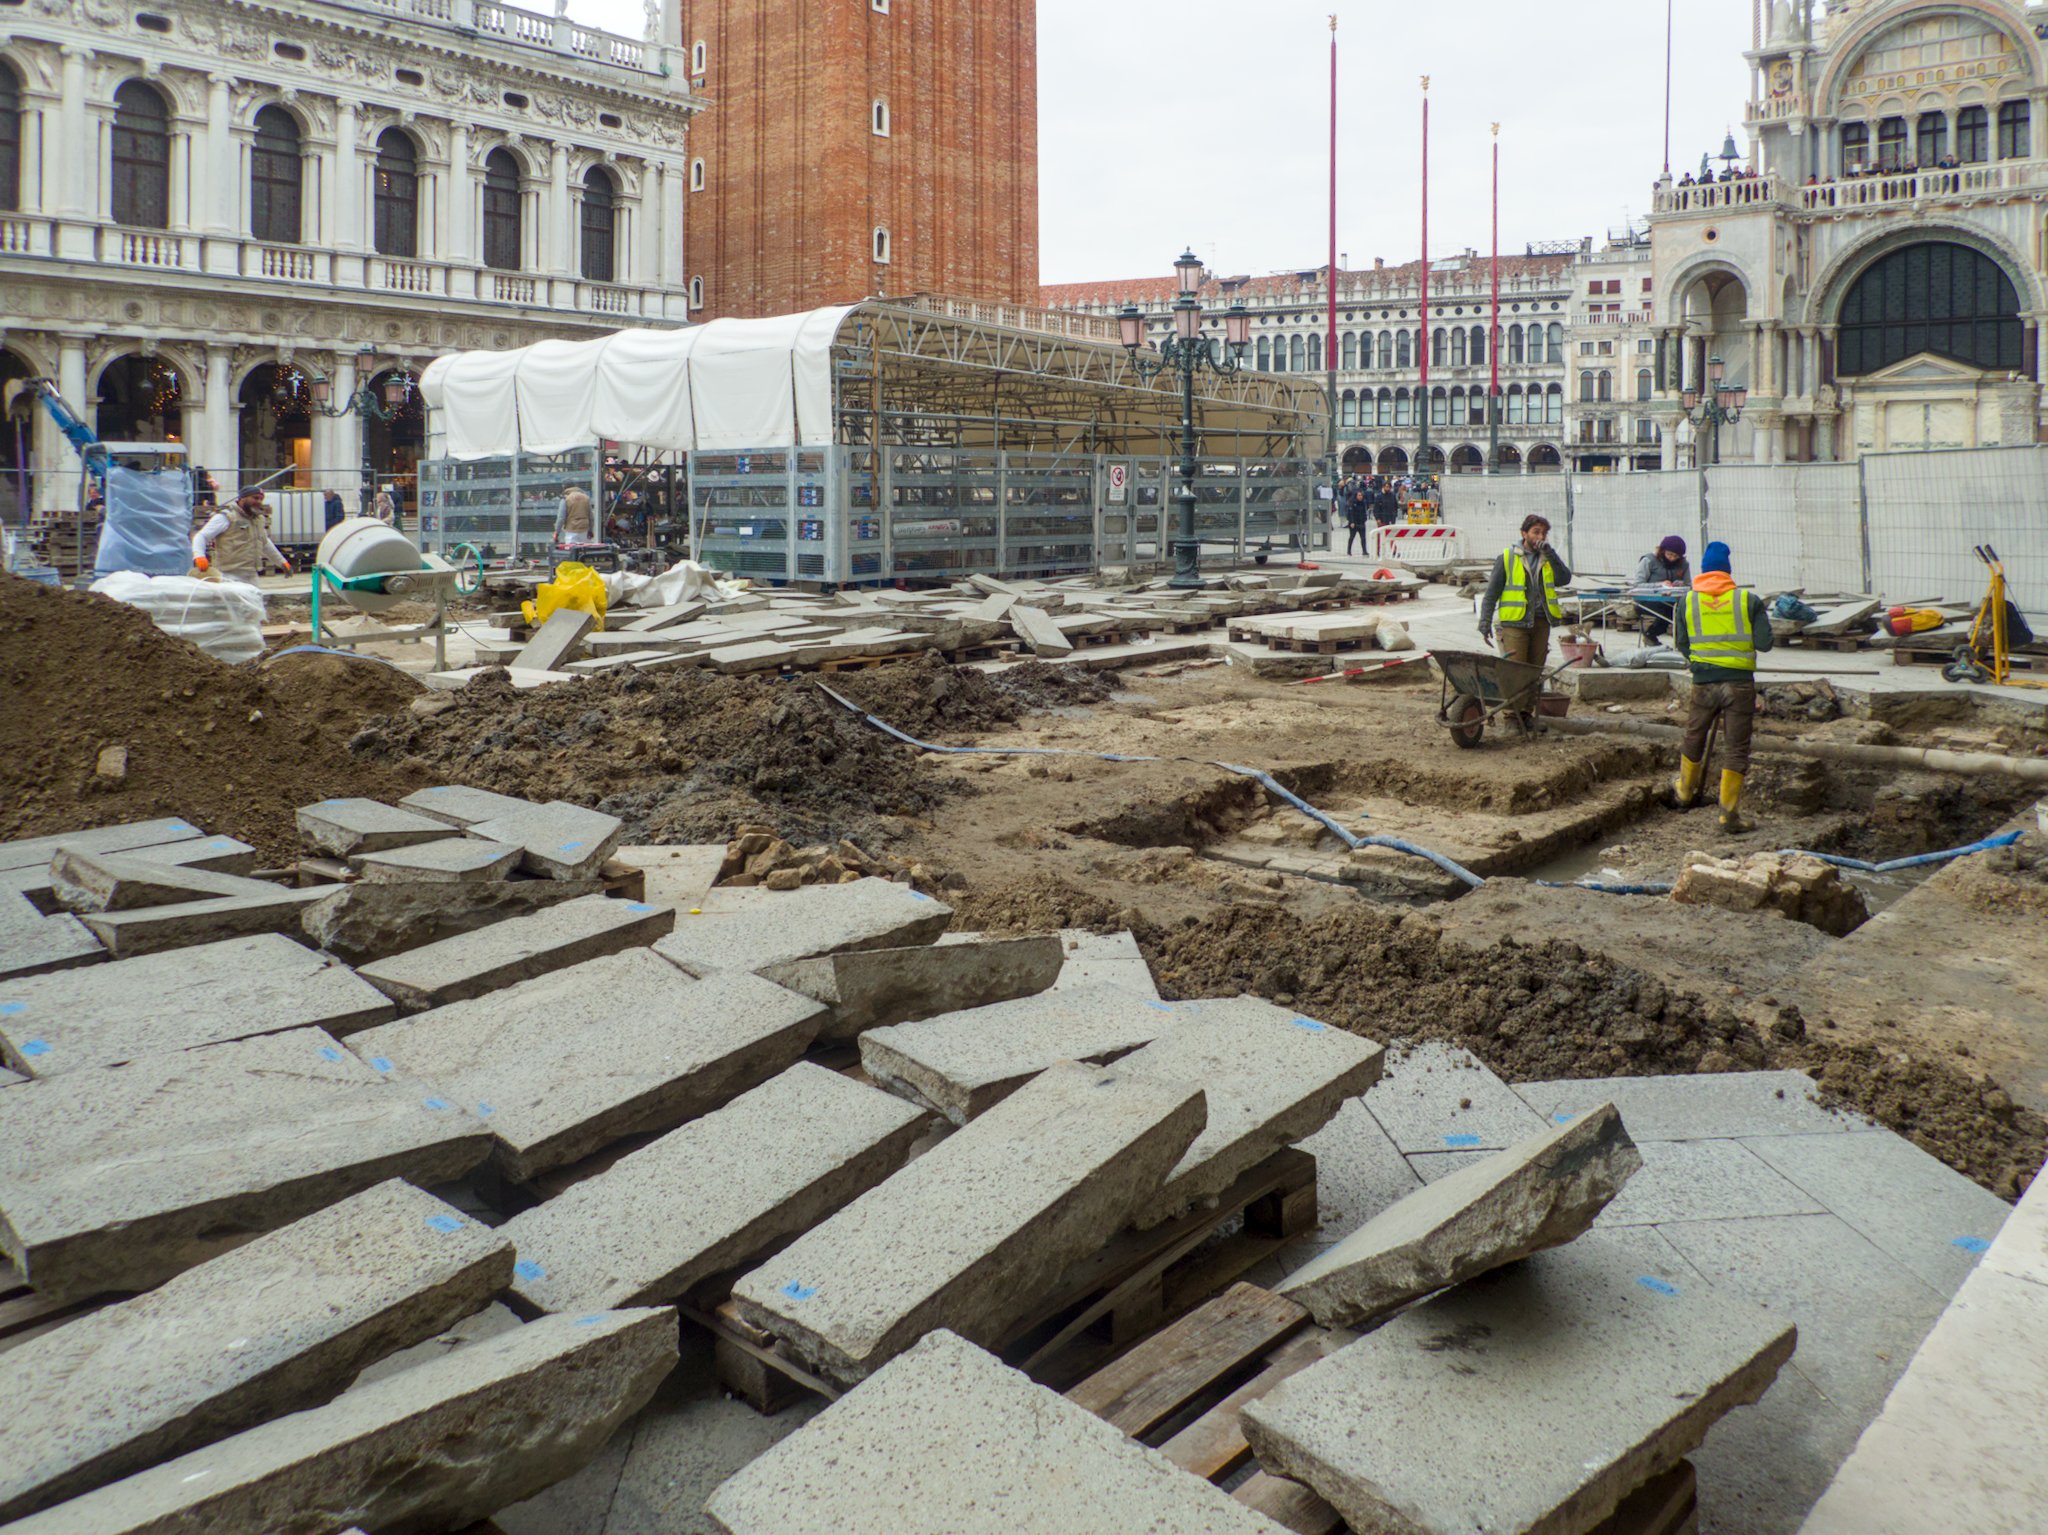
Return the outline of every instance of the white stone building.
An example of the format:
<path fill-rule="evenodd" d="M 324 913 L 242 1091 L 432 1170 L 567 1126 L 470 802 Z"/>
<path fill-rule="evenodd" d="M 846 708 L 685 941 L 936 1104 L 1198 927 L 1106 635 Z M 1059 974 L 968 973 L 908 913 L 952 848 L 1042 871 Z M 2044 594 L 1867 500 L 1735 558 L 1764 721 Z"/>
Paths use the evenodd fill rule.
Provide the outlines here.
<path fill-rule="evenodd" d="M 47 375 L 107 440 L 179 440 L 227 486 L 290 467 L 287 483 L 355 491 L 365 463 L 381 478 L 406 475 L 423 441 L 416 390 L 390 422 L 317 410 L 313 380 L 325 378 L 338 405 L 362 384 L 412 379 L 435 355 L 688 318 L 683 238 L 690 94 L 676 1 L 649 6 L 650 41 L 616 36 L 548 14 L 482 0 L 3 0 L 0 36 L 0 378 Z M 26 437 L 35 507 L 64 508 L 76 493 L 77 463 L 43 414 L 22 401 L 0 442 L 0 466 L 18 470 Z"/>
<path fill-rule="evenodd" d="M 1580 257 L 1573 277 L 1576 287 L 1568 330 L 1571 372 L 1566 391 L 1566 449 L 1572 468 L 1582 472 L 1621 472 L 1660 469 L 1663 416 L 1658 407 L 1653 252 L 1647 233 L 1632 229 L 1611 235 L 1604 247 L 1587 249 Z"/>
<path fill-rule="evenodd" d="M 1491 258 L 1470 251 L 1431 260 L 1428 383 L 1424 388 L 1421 262 L 1338 272 L 1337 436 L 1344 466 L 1398 475 L 1420 466 L 1434 472 L 1483 473 L 1490 444 L 1485 400 L 1494 376 L 1487 343 L 1493 278 Z M 1560 472 L 1564 466 L 1568 341 L 1578 244 L 1500 258 L 1500 293 L 1502 422 L 1499 431 L 1501 473 Z M 1211 321 L 1240 299 L 1252 310 L 1250 366 L 1327 379 L 1328 290 L 1324 268 L 1267 277 L 1206 277 L 1200 296 Z M 1170 274 L 1161 278 L 1048 286 L 1040 291 L 1046 308 L 1112 315 L 1128 302 L 1146 309 L 1163 340 L 1176 282 Z M 1427 459 L 1422 459 L 1424 417 L 1428 422 Z"/>
<path fill-rule="evenodd" d="M 2029 444 L 2042 438 L 2041 322 L 2048 313 L 2048 161 L 2036 144 L 2048 109 L 2048 7 L 2015 0 L 1773 0 L 1758 12 L 1748 119 L 1754 179 L 1658 186 L 1651 223 L 1662 378 L 1670 390 L 1699 385 L 1713 356 L 1750 392 L 1743 420 L 1720 433 L 1721 458 L 1763 462 L 1851 459 L 1868 452 Z M 1677 434 L 1665 431 L 1665 463 L 1679 464 Z M 1666 425 L 1676 424 L 1679 403 L 1666 395 Z"/>

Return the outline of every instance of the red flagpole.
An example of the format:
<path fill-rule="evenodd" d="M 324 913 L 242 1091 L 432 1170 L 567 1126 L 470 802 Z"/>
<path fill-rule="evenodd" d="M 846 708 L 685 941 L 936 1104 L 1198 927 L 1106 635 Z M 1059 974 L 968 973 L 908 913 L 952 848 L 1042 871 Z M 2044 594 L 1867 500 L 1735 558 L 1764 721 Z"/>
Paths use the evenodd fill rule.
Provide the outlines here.
<path fill-rule="evenodd" d="M 1329 16 L 1331 36 L 1330 56 L 1329 215 L 1328 309 L 1327 313 L 1326 362 L 1329 420 L 1328 444 L 1333 488 L 1341 477 L 1337 451 L 1337 408 L 1336 379 L 1338 363 L 1337 306 L 1337 221 L 1338 83 L 1337 14 Z"/>
<path fill-rule="evenodd" d="M 1499 183 L 1499 123 L 1493 124 L 1491 313 L 1489 331 L 1490 386 L 1488 400 L 1488 420 L 1490 431 L 1489 472 L 1498 471 L 1499 384 L 1500 308 Z"/>
<path fill-rule="evenodd" d="M 1428 453 L 1431 402 L 1429 392 L 1431 341 L 1429 322 L 1430 272 L 1428 231 L 1429 223 L 1429 75 L 1422 76 L 1422 190 L 1421 223 L 1420 374 L 1421 386 L 1417 412 L 1420 429 L 1418 455 L 1413 471 L 1419 475 L 1425 472 Z"/>

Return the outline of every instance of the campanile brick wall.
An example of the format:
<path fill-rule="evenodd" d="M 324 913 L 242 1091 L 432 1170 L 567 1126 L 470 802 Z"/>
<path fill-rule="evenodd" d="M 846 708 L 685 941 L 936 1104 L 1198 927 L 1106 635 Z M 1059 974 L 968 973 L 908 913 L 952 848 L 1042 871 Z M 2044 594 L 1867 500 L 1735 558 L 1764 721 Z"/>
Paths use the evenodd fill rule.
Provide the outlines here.
<path fill-rule="evenodd" d="M 689 194 L 685 267 L 705 288 L 699 318 L 782 314 L 882 294 L 935 293 L 971 299 L 1035 304 L 1039 292 L 1035 0 L 890 0 L 883 11 L 871 0 L 685 0 L 682 41 L 687 55 L 702 41 L 705 71 L 690 82 L 713 103 L 691 126 L 691 156 L 704 162 L 705 189 Z M 878 99 L 889 107 L 889 134 L 874 133 L 873 108 Z M 889 261 L 874 261 L 874 230 L 889 230 Z"/>

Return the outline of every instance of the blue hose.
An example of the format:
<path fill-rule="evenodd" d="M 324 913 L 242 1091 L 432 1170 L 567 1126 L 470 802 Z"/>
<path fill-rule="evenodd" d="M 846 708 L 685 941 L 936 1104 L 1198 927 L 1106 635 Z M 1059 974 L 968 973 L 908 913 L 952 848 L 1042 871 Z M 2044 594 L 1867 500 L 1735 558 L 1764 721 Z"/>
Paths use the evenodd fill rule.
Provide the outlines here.
<path fill-rule="evenodd" d="M 1656 896 L 1669 895 L 1675 887 L 1669 883 L 1618 883 L 1594 881 L 1564 882 L 1537 881 L 1538 887 L 1550 889 L 1575 889 L 1607 894 Z"/>
<path fill-rule="evenodd" d="M 2017 830 L 1955 849 L 1912 856 L 1879 863 L 1874 863 L 1843 856 L 1799 850 L 1786 850 L 1785 856 L 1802 856 L 1814 858 L 1834 866 L 1858 872 L 1880 874 L 1951 861 L 1958 858 L 2014 845 L 2026 834 Z"/>
<path fill-rule="evenodd" d="M 348 650 L 312 645 L 304 645 L 284 649 L 264 658 L 259 664 L 266 665 L 283 657 L 301 654 L 312 654 L 336 656 L 348 659 L 370 662 L 387 666 L 408 676 L 415 675 L 383 657 L 363 655 Z"/>

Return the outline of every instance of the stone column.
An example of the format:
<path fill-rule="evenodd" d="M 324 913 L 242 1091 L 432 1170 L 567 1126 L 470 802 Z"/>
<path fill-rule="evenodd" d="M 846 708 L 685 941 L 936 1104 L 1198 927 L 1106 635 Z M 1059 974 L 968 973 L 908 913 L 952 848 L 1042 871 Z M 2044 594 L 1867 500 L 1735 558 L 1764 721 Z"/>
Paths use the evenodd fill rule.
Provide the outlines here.
<path fill-rule="evenodd" d="M 560 142 L 553 145 L 550 161 L 549 189 L 543 202 L 540 223 L 543 239 L 540 257 L 543 268 L 552 275 L 563 276 L 579 275 L 574 257 L 578 206 L 571 201 L 568 178 L 568 147 Z"/>
<path fill-rule="evenodd" d="M 472 220 L 475 194 L 469 166 L 469 136 L 467 123 L 457 119 L 451 126 L 449 160 L 442 200 L 445 211 L 445 234 L 440 253 L 450 265 L 448 286 L 451 298 L 475 295 L 477 250 L 474 238 Z"/>
<path fill-rule="evenodd" d="M 315 461 L 323 472 L 322 488 L 337 488 L 354 515 L 367 515 L 370 501 L 364 496 L 361 477 L 362 417 L 351 411 L 333 419 L 326 462 Z M 332 401 L 339 405 L 352 399 L 359 385 L 356 356 L 337 352 L 333 378 Z M 374 496 L 374 487 L 370 487 L 369 495 Z"/>
<path fill-rule="evenodd" d="M 232 347 L 222 344 L 208 344 L 205 353 L 205 377 L 199 438 L 204 465 L 213 471 L 224 499 L 237 488 L 234 471 L 239 455 L 231 389 Z"/>
<path fill-rule="evenodd" d="M 82 469 L 77 455 L 53 428 L 43 461 L 52 471 L 37 478 L 44 510 L 71 511 L 78 508 Z M 95 403 L 86 397 L 86 336 L 66 334 L 58 336 L 58 389 L 63 398 L 77 410 L 87 425 L 97 427 Z M 47 412 L 37 412 L 39 422 L 47 419 Z"/>
<path fill-rule="evenodd" d="M 687 166 L 682 162 L 669 162 L 665 181 L 670 194 L 665 201 L 659 237 L 663 254 L 661 283 L 676 296 L 673 305 L 664 300 L 664 312 L 671 318 L 688 318 L 687 291 L 688 287 L 686 211 L 690 204 Z"/>
<path fill-rule="evenodd" d="M 91 50 L 67 45 L 62 51 L 61 95 L 55 132 L 50 138 L 46 160 L 46 204 L 59 218 L 53 243 L 59 255 L 86 260 L 94 259 L 95 230 L 89 225 L 97 213 L 101 176 L 86 108 L 86 68 Z"/>
<path fill-rule="evenodd" d="M 358 108 L 354 102 L 345 100 L 339 103 L 336 128 L 331 244 L 339 251 L 357 253 L 367 251 L 371 246 L 365 200 L 364 169 L 358 150 L 359 122 Z"/>

